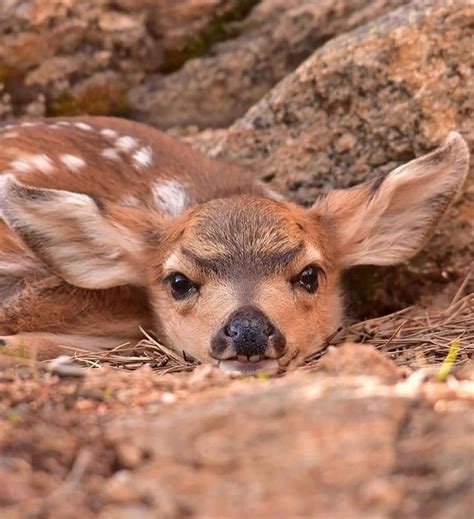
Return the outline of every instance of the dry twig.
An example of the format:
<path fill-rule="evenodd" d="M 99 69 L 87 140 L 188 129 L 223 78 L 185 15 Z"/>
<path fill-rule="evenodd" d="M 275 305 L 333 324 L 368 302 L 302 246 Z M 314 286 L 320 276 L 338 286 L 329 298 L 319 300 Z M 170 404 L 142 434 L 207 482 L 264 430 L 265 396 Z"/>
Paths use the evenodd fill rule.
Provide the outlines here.
<path fill-rule="evenodd" d="M 413 306 L 388 315 L 354 324 L 338 330 L 330 337 L 322 348 L 305 359 L 304 368 L 311 368 L 316 365 L 329 346 L 335 346 L 347 341 L 369 344 L 380 350 L 399 365 L 417 369 L 432 365 L 441 364 L 449 352 L 451 345 L 455 340 L 459 340 L 459 350 L 456 361 L 456 365 L 467 362 L 474 351 L 474 293 L 460 297 L 461 288 L 447 309 L 439 313 L 417 312 Z M 147 364 L 160 374 L 184 372 L 193 370 L 197 363 L 183 352 L 183 355 L 166 347 L 157 341 L 148 333 L 142 330 L 146 337 L 134 346 L 128 343 L 117 346 L 113 350 L 95 352 L 74 350 L 73 358 L 85 366 L 98 368 L 102 363 L 121 369 L 135 369 Z M 36 361 L 0 356 L 0 365 L 23 364 L 41 370 L 45 369 L 45 365 Z"/>
<path fill-rule="evenodd" d="M 412 307 L 401 310 L 392 314 L 347 326 L 330 339 L 325 349 L 329 346 L 335 346 L 347 341 L 369 344 L 390 356 L 396 364 L 420 369 L 428 364 L 432 365 L 441 364 L 447 355 L 453 342 L 459 340 L 460 347 L 456 362 L 457 365 L 467 362 L 474 352 L 474 293 L 461 298 L 458 293 L 448 308 L 436 314 L 426 312 L 418 313 Z M 312 367 L 316 364 L 321 356 L 320 351 L 306 358 L 305 367 Z M 420 365 L 419 359 L 424 359 L 425 365 Z"/>

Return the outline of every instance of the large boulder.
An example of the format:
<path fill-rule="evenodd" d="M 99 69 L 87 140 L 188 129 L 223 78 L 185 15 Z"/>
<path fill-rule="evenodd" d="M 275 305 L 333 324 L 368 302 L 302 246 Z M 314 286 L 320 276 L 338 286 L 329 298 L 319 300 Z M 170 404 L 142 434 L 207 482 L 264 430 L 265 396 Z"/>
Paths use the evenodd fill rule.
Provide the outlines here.
<path fill-rule="evenodd" d="M 241 0 L 118 0 L 9 0 L 0 2 L 0 118 L 10 116 L 74 115 L 84 113 L 126 115 L 129 111 L 126 91 L 141 81 L 149 74 L 168 67 L 176 62 L 176 56 L 205 31 L 208 26 L 225 15 L 247 13 L 239 5 Z"/>
<path fill-rule="evenodd" d="M 315 372 L 296 371 L 276 379 L 229 378 L 222 372 L 202 365 L 191 374 L 159 375 L 147 365 L 132 373 L 124 369 L 84 370 L 82 379 L 58 378 L 24 366 L 21 371 L 4 368 L 0 378 L 0 514 L 1 518 L 52 517 L 130 519 L 199 517 L 206 518 L 312 518 L 389 519 L 394 517 L 456 519 L 472 517 L 473 457 L 472 383 L 450 376 L 447 383 L 423 379 L 419 372 L 405 380 L 386 379 L 389 360 L 361 345 L 351 345 L 339 356 L 334 350 L 330 364 L 339 369 L 328 376 L 328 366 Z M 366 361 L 356 371 L 348 361 L 361 355 Z"/>
<path fill-rule="evenodd" d="M 280 80 L 292 71 L 317 48 L 336 35 L 349 30 L 407 2 L 408 0 L 277 0 L 262 0 L 247 17 L 232 24 L 235 37 L 217 45 L 206 55 L 189 61 L 178 71 L 169 75 L 152 75 L 142 84 L 129 92 L 129 101 L 135 118 L 161 128 L 196 124 L 199 128 L 227 126 L 233 122 L 265 94 Z"/>
<path fill-rule="evenodd" d="M 388 171 L 437 145 L 453 129 L 460 130 L 472 150 L 474 143 L 473 112 L 474 66 L 474 4 L 468 0 L 417 0 L 349 33 L 333 39 L 318 50 L 292 74 L 288 76 L 227 131 L 208 131 L 188 139 L 197 147 L 212 155 L 252 169 L 259 176 L 284 192 L 294 201 L 308 205 L 323 191 L 336 187 L 347 187 Z M 472 169 L 460 200 L 454 206 L 425 251 L 406 267 L 380 270 L 375 281 L 372 270 L 362 269 L 352 281 L 360 295 L 358 316 L 370 315 L 377 300 L 376 312 L 393 309 L 416 300 L 423 294 L 438 294 L 448 281 L 459 280 L 465 275 L 474 255 L 473 225 L 474 219 L 474 183 Z M 459 283 L 450 288 L 450 296 Z"/>
<path fill-rule="evenodd" d="M 132 488 L 137 500 L 149 504 L 135 509 L 135 516 L 153 517 L 153 513 L 163 517 L 283 517 L 380 518 L 401 517 L 460 518 L 469 516 L 473 450 L 472 439 L 473 428 L 463 413 L 469 413 L 469 403 L 460 401 L 437 405 L 445 412 L 437 412 L 423 399 L 386 386 L 377 386 L 372 378 L 346 380 L 295 376 L 289 376 L 271 386 L 251 387 L 236 394 L 213 400 L 182 405 L 174 412 L 151 416 L 140 424 L 134 415 L 111 423 L 108 428 L 110 444 L 133 446 L 146 452 L 149 460 L 123 481 L 121 491 L 106 495 L 111 502 L 106 508 L 107 517 L 116 517 L 123 504 L 120 499 L 128 488 Z"/>

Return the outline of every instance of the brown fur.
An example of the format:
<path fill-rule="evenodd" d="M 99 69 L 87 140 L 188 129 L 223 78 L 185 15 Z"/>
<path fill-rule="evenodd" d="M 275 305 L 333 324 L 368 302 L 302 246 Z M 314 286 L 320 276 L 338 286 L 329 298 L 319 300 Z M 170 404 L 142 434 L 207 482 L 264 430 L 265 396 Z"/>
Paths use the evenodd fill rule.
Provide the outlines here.
<path fill-rule="evenodd" d="M 154 330 L 163 342 L 207 362 L 210 340 L 236 309 L 246 306 L 257 306 L 286 337 L 287 351 L 279 361 L 283 365 L 296 354 L 303 355 L 318 347 L 341 322 L 340 270 L 359 263 L 388 264 L 404 260 L 421 247 L 459 188 L 467 169 L 467 150 L 460 136 L 451 136 L 442 147 L 426 157 L 400 168 L 377 184 L 370 183 L 345 191 L 333 191 L 308 210 L 280 201 L 246 171 L 206 158 L 162 133 L 139 124 L 117 119 L 87 118 L 60 120 L 68 126 L 57 127 L 55 120 L 40 121 L 36 127 L 14 127 L 0 133 L 0 212 L 8 226 L 0 220 L 0 335 L 7 350 L 14 353 L 25 347 L 44 359 L 64 352 L 64 346 L 89 349 L 113 346 L 140 338 L 139 326 Z M 172 299 L 168 279 L 173 272 L 182 272 L 201 289 L 183 300 Z M 308 264 L 321 268 L 318 291 L 312 295 L 292 282 Z M 136 139 L 113 160 L 102 155 L 121 136 Z M 137 148 L 149 149 L 153 160 L 142 165 L 132 155 Z M 85 161 L 79 168 L 61 161 L 65 153 Z M 156 201 L 156 183 L 171 182 Z M 73 126 L 76 122 L 88 125 L 84 128 Z M 131 198 L 134 208 L 123 202 Z M 106 134 L 112 128 L 119 136 Z"/>
<path fill-rule="evenodd" d="M 0 155 L 0 172 L 11 171 L 10 162 L 32 154 L 46 154 L 54 159 L 60 154 L 71 154 L 86 158 L 87 166 L 78 174 L 63 167 L 60 174 L 52 175 L 37 169 L 33 175 L 27 172 L 14 173 L 17 179 L 31 186 L 64 190 L 81 193 L 88 193 L 106 201 L 116 202 L 126 194 L 136 196 L 144 205 L 150 202 L 150 184 L 156 179 L 177 178 L 185 184 L 195 204 L 208 200 L 212 193 L 212 198 L 244 193 L 264 194 L 264 189 L 254 182 L 249 173 L 229 164 L 222 164 L 197 153 L 187 146 L 161 132 L 140 124 L 122 119 L 98 117 L 81 117 L 76 120 L 91 125 L 95 130 L 112 129 L 124 136 L 131 136 L 152 149 L 154 157 L 153 166 L 137 170 L 126 153 L 120 161 L 105 160 L 98 152 L 111 146 L 110 141 L 97 131 L 84 131 L 72 126 L 66 126 L 60 129 L 52 129 L 44 126 L 24 127 L 11 129 L 19 136 L 9 139 L 3 139 Z M 77 119 L 61 118 L 60 121 L 73 122 Z M 47 119 L 45 123 L 54 124 L 57 119 Z"/>

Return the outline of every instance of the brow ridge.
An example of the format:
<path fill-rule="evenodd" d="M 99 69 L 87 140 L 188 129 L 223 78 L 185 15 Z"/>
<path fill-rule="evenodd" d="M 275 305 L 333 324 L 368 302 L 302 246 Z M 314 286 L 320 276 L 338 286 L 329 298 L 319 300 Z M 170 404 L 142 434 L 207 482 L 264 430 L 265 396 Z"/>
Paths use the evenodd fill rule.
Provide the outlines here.
<path fill-rule="evenodd" d="M 203 271 L 210 271 L 216 274 L 221 274 L 229 270 L 234 266 L 237 267 L 246 260 L 252 262 L 252 255 L 245 257 L 243 254 L 236 257 L 229 254 L 207 258 L 203 258 L 196 253 L 182 246 L 181 253 L 199 266 Z M 297 246 L 289 249 L 260 255 L 253 258 L 255 264 L 265 265 L 271 271 L 280 269 L 291 263 L 304 248 L 304 243 L 300 242 Z"/>

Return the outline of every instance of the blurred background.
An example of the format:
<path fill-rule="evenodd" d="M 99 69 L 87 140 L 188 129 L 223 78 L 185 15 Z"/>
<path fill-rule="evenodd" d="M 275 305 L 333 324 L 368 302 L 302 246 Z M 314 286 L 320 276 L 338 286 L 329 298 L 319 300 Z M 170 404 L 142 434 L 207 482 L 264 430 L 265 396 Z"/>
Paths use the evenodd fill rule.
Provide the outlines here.
<path fill-rule="evenodd" d="M 196 367 L 177 361 L 146 340 L 140 349 L 81 354 L 49 364 L 0 355 L 0 517 L 8 519 L 39 518 L 146 519 L 196 517 L 213 519 L 266 518 L 390 519 L 395 518 L 472 519 L 473 471 L 473 286 L 467 275 L 474 256 L 474 183 L 472 167 L 460 197 L 423 251 L 407 264 L 390 268 L 359 268 L 347 274 L 349 315 L 356 321 L 405 308 L 402 313 L 350 325 L 346 344 L 313 354 L 302 367 L 279 378 L 232 378 L 206 364 Z M 474 150 L 474 0 L 0 0 L 0 123 L 42 117 L 67 117 L 85 114 L 120 116 L 161 128 L 207 154 L 245 166 L 296 203 L 308 205 L 329 188 L 347 187 L 386 172 L 437 146 L 452 129 L 458 130 Z M 405 309 L 414 302 L 423 308 Z"/>
<path fill-rule="evenodd" d="M 324 190 L 351 185 L 387 171 L 438 144 L 453 128 L 461 132 L 472 148 L 474 141 L 474 76 L 473 1 L 464 0 L 3 0 L 0 5 L 0 120 L 89 114 L 118 116 L 135 119 L 170 132 L 208 154 L 244 165 L 298 203 L 309 204 Z M 348 275 L 352 315 L 359 319 L 395 310 L 415 302 L 440 308 L 454 295 L 474 256 L 473 234 L 474 200 L 472 172 L 463 195 L 424 252 L 407 266 L 385 269 L 361 268 Z"/>

